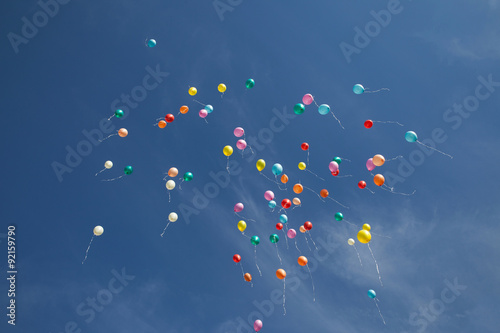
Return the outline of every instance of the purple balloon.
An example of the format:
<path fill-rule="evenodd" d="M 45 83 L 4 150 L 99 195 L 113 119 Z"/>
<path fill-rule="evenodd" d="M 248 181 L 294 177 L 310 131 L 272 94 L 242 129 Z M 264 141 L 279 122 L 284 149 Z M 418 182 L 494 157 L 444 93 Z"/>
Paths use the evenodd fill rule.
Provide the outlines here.
<path fill-rule="evenodd" d="M 244 129 L 240 127 L 236 127 L 234 130 L 234 132 L 233 132 L 236 137 L 240 137 L 244 135 Z"/>
<path fill-rule="evenodd" d="M 243 150 L 247 147 L 247 144 L 245 140 L 241 139 L 237 141 L 236 145 L 238 149 Z"/>
<path fill-rule="evenodd" d="M 242 211 L 244 209 L 244 205 L 241 203 L 237 203 L 234 207 L 234 211 L 237 213 Z"/>
<path fill-rule="evenodd" d="M 295 238 L 297 233 L 296 232 L 294 229 L 289 229 L 287 233 L 287 236 L 291 239 Z"/>
<path fill-rule="evenodd" d="M 329 165 L 329 169 L 331 172 L 335 172 L 339 170 L 339 166 L 337 162 L 333 161 L 331 161 Z"/>
<path fill-rule="evenodd" d="M 373 159 L 371 158 L 369 158 L 366 163 L 366 169 L 367 167 L 368 171 L 372 171 L 376 166 L 373 163 Z"/>
<path fill-rule="evenodd" d="M 256 320 L 254 323 L 254 329 L 256 332 L 260 331 L 260 330 L 263 326 L 263 324 L 261 320 Z"/>
<path fill-rule="evenodd" d="M 268 190 L 269 191 L 266 191 L 264 195 L 265 199 L 269 201 L 273 200 L 275 195 L 274 194 L 272 191 Z"/>
<path fill-rule="evenodd" d="M 308 105 L 310 105 L 313 101 L 314 100 L 312 95 L 310 94 L 305 94 L 302 99 L 303 104 Z"/>

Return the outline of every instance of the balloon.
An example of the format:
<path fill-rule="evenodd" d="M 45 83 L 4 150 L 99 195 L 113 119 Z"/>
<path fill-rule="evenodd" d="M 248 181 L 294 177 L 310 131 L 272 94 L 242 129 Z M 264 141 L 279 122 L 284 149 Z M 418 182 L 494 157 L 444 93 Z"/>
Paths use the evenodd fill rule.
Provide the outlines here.
<path fill-rule="evenodd" d="M 312 224 L 311 222 L 307 221 L 306 221 L 303 226 L 304 226 L 305 230 L 309 231 L 310 230 L 311 230 L 313 225 Z"/>
<path fill-rule="evenodd" d="M 336 172 L 331 172 L 332 176 L 338 176 L 339 172 L 339 170 L 334 171 Z"/>
<path fill-rule="evenodd" d="M 247 147 L 247 144 L 245 140 L 241 139 L 237 141 L 236 145 L 238 149 L 243 150 Z"/>
<path fill-rule="evenodd" d="M 306 164 L 304 162 L 300 162 L 298 165 L 298 168 L 301 170 L 305 170 L 306 168 Z"/>
<path fill-rule="evenodd" d="M 291 201 L 289 199 L 286 199 L 282 200 L 281 204 L 283 208 L 287 209 L 291 207 Z"/>
<path fill-rule="evenodd" d="M 371 226 L 368 224 L 363 224 L 362 229 L 368 231 L 372 230 L 371 229 Z"/>
<path fill-rule="evenodd" d="M 168 217 L 168 218 L 170 222 L 174 222 L 177 221 L 178 217 L 178 216 L 175 212 L 171 212 Z"/>
<path fill-rule="evenodd" d="M 98 236 L 102 235 L 104 230 L 103 231 L 103 227 L 98 225 L 99 226 L 96 226 L 93 230 L 94 235 Z"/>
<path fill-rule="evenodd" d="M 299 103 L 295 105 L 293 109 L 294 109 L 294 113 L 298 115 L 303 114 L 305 110 L 305 106 L 303 104 Z"/>
<path fill-rule="evenodd" d="M 287 223 L 288 219 L 287 215 L 283 214 L 281 214 L 279 220 L 280 218 L 280 222 L 283 223 Z"/>
<path fill-rule="evenodd" d="M 321 115 L 325 115 L 329 113 L 330 112 L 330 108 L 327 104 L 323 104 L 319 106 L 318 111 Z"/>
<path fill-rule="evenodd" d="M 122 129 L 119 129 L 118 134 L 120 137 L 126 137 L 128 134 L 128 130 L 124 128 L 120 128 Z"/>
<path fill-rule="evenodd" d="M 236 137 L 240 137 L 244 135 L 244 129 L 240 127 L 236 127 L 233 132 Z"/>
<path fill-rule="evenodd" d="M 277 234 L 274 234 L 270 235 L 270 241 L 273 243 L 277 243 L 279 240 L 279 236 Z"/>
<path fill-rule="evenodd" d="M 369 291 L 368 289 L 368 296 L 373 299 L 376 297 L 376 293 L 375 291 L 370 289 Z"/>
<path fill-rule="evenodd" d="M 320 192 L 320 196 L 324 198 L 328 197 L 329 194 L 328 190 L 324 189 L 323 188 Z"/>
<path fill-rule="evenodd" d="M 286 271 L 283 269 L 279 269 L 276 271 L 276 275 L 278 279 L 284 279 L 286 276 Z"/>
<path fill-rule="evenodd" d="M 255 83 L 256 82 L 252 79 L 248 79 L 245 84 L 247 89 L 250 89 L 254 87 Z"/>
<path fill-rule="evenodd" d="M 123 117 L 124 113 L 123 110 L 119 109 L 118 108 L 115 112 L 115 116 L 116 118 L 120 118 Z"/>
<path fill-rule="evenodd" d="M 184 181 L 191 181 L 193 178 L 193 174 L 190 172 L 186 172 L 184 175 Z"/>
<path fill-rule="evenodd" d="M 282 168 L 281 164 L 277 163 L 272 166 L 272 170 L 273 174 L 277 176 L 281 174 L 283 171 L 283 166 Z"/>
<path fill-rule="evenodd" d="M 291 239 L 295 238 L 296 236 L 296 231 L 293 229 L 289 229 L 287 232 L 287 236 Z"/>
<path fill-rule="evenodd" d="M 233 261 L 236 263 L 240 262 L 241 260 L 241 256 L 239 254 L 235 254 L 233 257 Z"/>
<path fill-rule="evenodd" d="M 360 189 L 364 189 L 366 186 L 366 182 L 364 181 L 360 181 L 358 182 L 358 186 Z"/>
<path fill-rule="evenodd" d="M 113 162 L 108 160 L 109 161 L 106 161 L 104 165 L 106 169 L 111 169 L 113 166 Z"/>
<path fill-rule="evenodd" d="M 418 138 L 417 134 L 413 131 L 408 131 L 405 135 L 405 137 L 406 141 L 412 143 L 412 142 L 416 142 L 418 139 Z"/>
<path fill-rule="evenodd" d="M 329 169 L 331 172 L 335 172 L 339 170 L 339 166 L 337 162 L 333 161 L 332 160 L 329 164 Z"/>
<path fill-rule="evenodd" d="M 360 84 L 355 84 L 353 88 L 353 92 L 356 94 L 362 94 L 365 90 L 365 88 Z"/>
<path fill-rule="evenodd" d="M 197 89 L 194 87 L 190 87 L 188 91 L 189 95 L 193 96 L 197 94 Z"/>
<path fill-rule="evenodd" d="M 254 245 L 258 245 L 260 242 L 260 240 L 258 236 L 252 236 L 251 239 L 251 243 Z"/>
<path fill-rule="evenodd" d="M 300 184 L 298 183 L 293 186 L 293 191 L 297 194 L 299 194 L 303 192 L 303 186 Z"/>
<path fill-rule="evenodd" d="M 299 198 L 295 197 L 292 201 L 294 205 L 298 205 L 297 206 L 301 204 L 301 200 Z"/>
<path fill-rule="evenodd" d="M 204 118 L 206 118 L 208 114 L 207 110 L 203 109 L 202 108 L 199 112 L 199 117 Z"/>
<path fill-rule="evenodd" d="M 364 123 L 364 127 L 368 129 L 372 127 L 373 125 L 373 121 L 371 120 L 366 120 Z"/>
<path fill-rule="evenodd" d="M 222 93 L 224 93 L 226 90 L 226 85 L 222 83 L 218 85 L 218 91 Z"/>
<path fill-rule="evenodd" d="M 241 220 L 240 220 L 237 225 L 238 230 L 242 232 L 246 229 L 246 225 L 247 226 L 245 221 Z"/>
<path fill-rule="evenodd" d="M 233 148 L 229 145 L 228 145 L 223 148 L 223 154 L 228 157 L 232 155 L 233 151 Z"/>
<path fill-rule="evenodd" d="M 283 228 L 283 224 L 281 223 L 277 223 L 276 226 L 277 231 L 278 230 L 282 230 Z"/>
<path fill-rule="evenodd" d="M 348 239 L 348 244 L 351 245 L 351 246 L 355 244 L 355 240 L 351 238 Z"/>
<path fill-rule="evenodd" d="M 184 105 L 180 107 L 180 112 L 181 114 L 185 114 L 189 111 L 189 107 Z"/>
<path fill-rule="evenodd" d="M 285 174 L 284 173 L 281 177 L 281 182 L 285 184 L 289 181 L 287 180 L 289 180 L 287 175 Z"/>
<path fill-rule="evenodd" d="M 382 186 L 384 184 L 385 180 L 384 176 L 380 174 L 378 174 L 374 176 L 374 183 L 378 186 Z"/>
<path fill-rule="evenodd" d="M 236 213 L 240 212 L 244 209 L 244 205 L 241 203 L 237 203 L 234 207 L 234 212 L 236 212 Z"/>
<path fill-rule="evenodd" d="M 313 96 L 310 94 L 305 94 L 302 99 L 303 104 L 308 105 L 310 105 L 314 100 Z"/>
<path fill-rule="evenodd" d="M 307 151 L 309 148 L 309 144 L 305 142 L 301 144 L 301 149 L 305 151 Z"/>
<path fill-rule="evenodd" d="M 244 277 L 245 281 L 250 282 L 252 279 L 252 277 L 250 273 L 246 273 L 245 275 L 244 273 Z"/>
<path fill-rule="evenodd" d="M 367 244 L 371 239 L 371 234 L 369 231 L 365 230 L 360 230 L 357 235 L 358 240 L 362 243 L 365 244 Z"/>
<path fill-rule="evenodd" d="M 339 166 L 340 165 L 342 161 L 343 160 L 339 157 L 334 157 L 332 161 L 336 162 Z"/>
<path fill-rule="evenodd" d="M 263 170 L 264 169 L 266 164 L 264 160 L 263 159 L 259 159 L 256 164 L 256 166 L 259 172 Z"/>
<path fill-rule="evenodd" d="M 385 163 L 385 159 L 383 155 L 377 154 L 372 158 L 374 166 L 381 166 Z"/>
<path fill-rule="evenodd" d="M 336 214 L 335 212 L 335 220 L 338 221 L 342 221 L 343 219 L 343 214 L 341 212 L 337 212 Z"/>
<path fill-rule="evenodd" d="M 299 256 L 298 259 L 298 264 L 301 266 L 306 266 L 308 262 L 308 259 L 304 256 Z"/>
<path fill-rule="evenodd" d="M 173 114 L 168 114 L 165 116 L 165 120 L 168 124 L 169 123 L 173 122 L 175 118 Z"/>
<path fill-rule="evenodd" d="M 148 41 L 147 39 L 146 45 L 151 48 L 156 46 L 156 41 L 153 39 L 149 39 Z"/>
<path fill-rule="evenodd" d="M 124 169 L 124 173 L 128 175 L 132 174 L 133 170 L 132 166 L 126 166 Z"/>
<path fill-rule="evenodd" d="M 206 113 L 210 113 L 213 112 L 213 106 L 211 105 L 205 105 L 204 109 L 208 112 Z"/>
<path fill-rule="evenodd" d="M 303 225 L 299 227 L 299 231 L 302 233 L 305 233 L 306 231 L 306 230 Z"/>
<path fill-rule="evenodd" d="M 254 322 L 254 326 L 253 326 L 255 331 L 257 332 L 260 331 L 260 330 L 263 326 L 263 324 L 261 320 L 257 320 Z"/>
<path fill-rule="evenodd" d="M 268 204 L 269 208 L 273 209 L 275 208 L 277 204 L 276 201 L 272 200 L 268 202 Z"/>
<path fill-rule="evenodd" d="M 166 188 L 169 190 L 173 190 L 175 187 L 176 186 L 175 181 L 171 180 L 168 180 L 166 183 Z"/>
<path fill-rule="evenodd" d="M 375 165 L 373 163 L 373 159 L 371 158 L 369 159 L 368 159 L 366 163 L 366 168 L 369 170 L 367 171 L 372 171 L 375 167 Z"/>
<path fill-rule="evenodd" d="M 167 124 L 167 122 L 163 120 L 160 120 L 158 123 L 158 127 L 161 128 L 165 128 Z"/>
<path fill-rule="evenodd" d="M 275 196 L 273 192 L 269 190 L 264 193 L 264 198 L 269 201 L 274 199 L 274 195 Z"/>
<path fill-rule="evenodd" d="M 168 176 L 173 177 L 177 176 L 178 175 L 178 171 L 177 168 L 173 167 L 171 168 L 170 168 L 168 172 Z"/>

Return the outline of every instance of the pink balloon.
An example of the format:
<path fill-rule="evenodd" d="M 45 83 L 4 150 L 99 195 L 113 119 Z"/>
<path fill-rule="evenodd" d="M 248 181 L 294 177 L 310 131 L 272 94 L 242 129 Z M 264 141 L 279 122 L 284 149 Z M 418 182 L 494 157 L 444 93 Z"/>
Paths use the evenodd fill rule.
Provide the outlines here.
<path fill-rule="evenodd" d="M 244 129 L 240 127 L 236 127 L 234 130 L 234 132 L 233 132 L 236 137 L 240 137 L 244 135 Z"/>
<path fill-rule="evenodd" d="M 244 205 L 241 203 L 237 203 L 234 207 L 234 211 L 237 213 L 242 211 L 244 209 Z"/>
<path fill-rule="evenodd" d="M 337 162 L 333 161 L 331 161 L 329 165 L 329 169 L 330 171 L 335 173 L 335 172 L 339 170 L 339 166 Z"/>
<path fill-rule="evenodd" d="M 295 238 L 297 233 L 296 232 L 294 229 L 289 229 L 287 233 L 287 236 L 292 239 Z"/>
<path fill-rule="evenodd" d="M 308 105 L 310 105 L 313 101 L 314 100 L 312 95 L 310 94 L 305 94 L 302 99 L 303 104 Z"/>
<path fill-rule="evenodd" d="M 368 171 L 372 171 L 376 166 L 373 163 L 373 159 L 371 158 L 369 158 L 366 163 L 366 169 L 367 167 Z"/>
<path fill-rule="evenodd" d="M 269 190 L 265 192 L 264 196 L 266 200 L 270 201 L 274 199 L 274 193 L 271 191 Z"/>
<path fill-rule="evenodd" d="M 260 331 L 260 330 L 263 326 L 263 324 L 261 320 L 256 320 L 254 323 L 254 329 L 256 332 Z"/>
<path fill-rule="evenodd" d="M 207 110 L 203 109 L 202 108 L 199 112 L 199 116 L 202 118 L 203 118 L 207 117 L 208 113 Z"/>
<path fill-rule="evenodd" d="M 237 141 L 236 145 L 238 149 L 243 150 L 247 147 L 247 144 L 245 140 L 241 139 Z"/>

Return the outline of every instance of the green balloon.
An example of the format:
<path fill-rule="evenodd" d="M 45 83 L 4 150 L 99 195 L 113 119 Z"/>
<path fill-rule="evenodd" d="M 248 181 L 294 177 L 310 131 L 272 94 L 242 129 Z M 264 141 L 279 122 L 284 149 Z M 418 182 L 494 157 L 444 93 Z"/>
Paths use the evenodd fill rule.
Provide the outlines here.
<path fill-rule="evenodd" d="M 340 157 L 334 157 L 333 160 L 334 161 L 338 164 L 340 165 L 342 161 Z"/>
<path fill-rule="evenodd" d="M 193 174 L 191 172 L 187 172 L 183 175 L 185 176 L 183 177 L 185 181 L 191 181 L 193 178 Z"/>
<path fill-rule="evenodd" d="M 337 212 L 335 215 L 335 220 L 340 221 L 344 220 L 343 219 L 343 214 L 341 212 Z"/>
<path fill-rule="evenodd" d="M 299 103 L 294 106 L 294 113 L 298 115 L 303 114 L 305 110 L 305 106 L 301 103 Z"/>
<path fill-rule="evenodd" d="M 132 174 L 133 170 L 132 166 L 126 166 L 124 169 L 124 173 L 128 175 Z"/>
<path fill-rule="evenodd" d="M 256 82 L 252 79 L 248 79 L 246 82 L 246 88 L 250 89 L 254 87 L 255 83 Z"/>
<path fill-rule="evenodd" d="M 277 243 L 279 240 L 279 236 L 277 234 L 274 234 L 270 235 L 270 241 L 273 243 Z"/>
<path fill-rule="evenodd" d="M 123 110 L 119 109 L 118 108 L 115 112 L 115 116 L 118 118 L 119 118 L 123 117 L 124 113 Z"/>
<path fill-rule="evenodd" d="M 254 245 L 258 245 L 260 242 L 260 240 L 258 236 L 252 236 L 251 239 L 250 238 L 252 244 Z"/>

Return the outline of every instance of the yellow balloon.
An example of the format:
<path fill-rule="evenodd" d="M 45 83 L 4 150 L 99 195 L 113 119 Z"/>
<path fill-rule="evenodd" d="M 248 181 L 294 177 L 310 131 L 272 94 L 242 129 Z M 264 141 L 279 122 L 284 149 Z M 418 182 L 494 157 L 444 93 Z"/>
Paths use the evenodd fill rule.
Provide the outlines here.
<path fill-rule="evenodd" d="M 378 154 L 373 157 L 373 164 L 376 166 L 381 166 L 385 163 L 385 159 L 383 155 Z"/>
<path fill-rule="evenodd" d="M 193 96 L 197 94 L 197 89 L 194 87 L 190 87 L 188 91 L 189 95 Z"/>
<path fill-rule="evenodd" d="M 266 164 L 264 160 L 263 159 L 259 159 L 256 164 L 256 166 L 259 172 L 263 170 L 264 169 Z"/>
<path fill-rule="evenodd" d="M 226 91 L 226 85 L 222 83 L 218 85 L 218 91 L 222 93 Z"/>
<path fill-rule="evenodd" d="M 304 162 L 300 162 L 298 165 L 298 168 L 301 170 L 305 170 L 306 168 L 306 164 Z"/>
<path fill-rule="evenodd" d="M 243 232 L 246 228 L 246 222 L 242 220 L 238 222 L 237 226 L 239 231 Z"/>
<path fill-rule="evenodd" d="M 362 229 L 368 231 L 372 230 L 371 229 L 371 226 L 368 224 L 363 224 Z"/>
<path fill-rule="evenodd" d="M 230 146 L 228 145 L 223 148 L 223 153 L 224 155 L 229 157 L 230 156 L 231 156 L 233 152 L 233 148 Z"/>
<path fill-rule="evenodd" d="M 371 234 L 369 231 L 365 230 L 360 230 L 357 235 L 358 240 L 362 243 L 366 244 L 370 242 L 371 238 Z"/>

